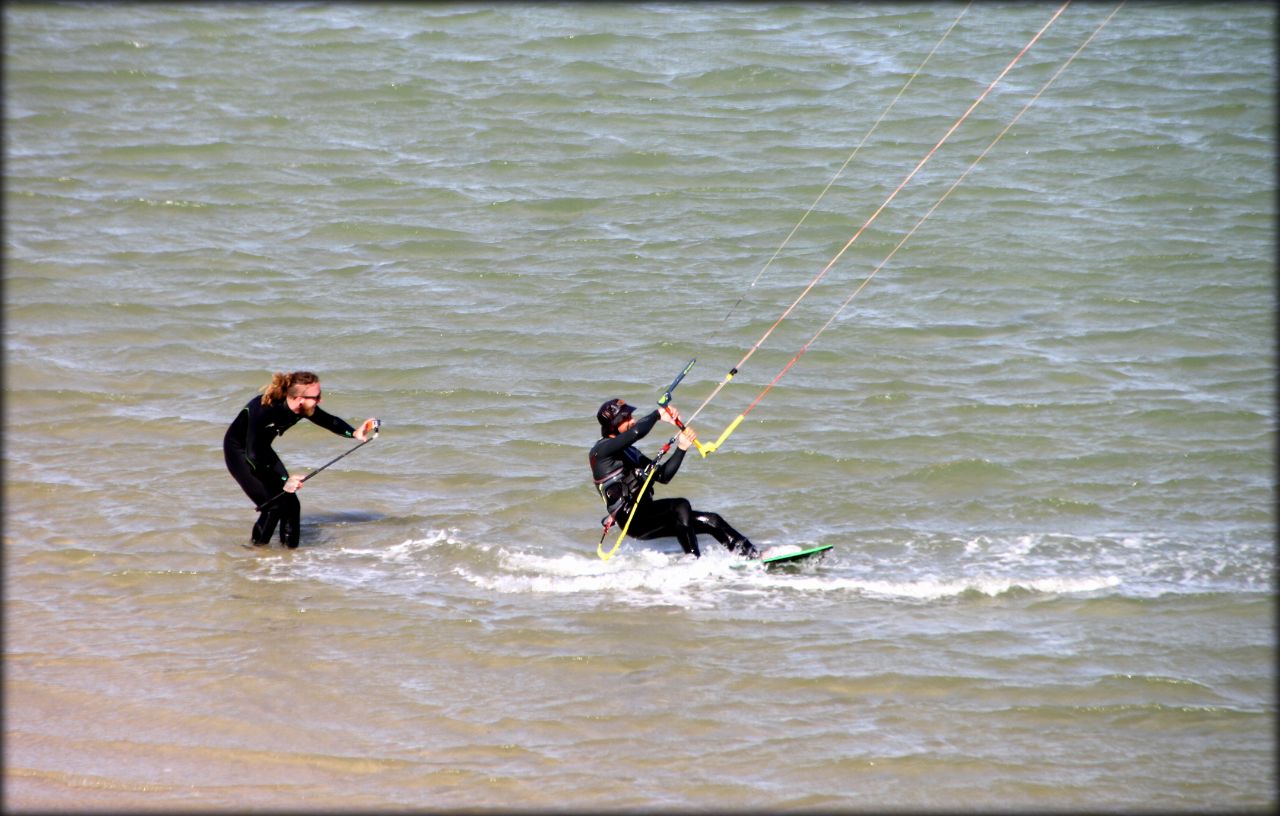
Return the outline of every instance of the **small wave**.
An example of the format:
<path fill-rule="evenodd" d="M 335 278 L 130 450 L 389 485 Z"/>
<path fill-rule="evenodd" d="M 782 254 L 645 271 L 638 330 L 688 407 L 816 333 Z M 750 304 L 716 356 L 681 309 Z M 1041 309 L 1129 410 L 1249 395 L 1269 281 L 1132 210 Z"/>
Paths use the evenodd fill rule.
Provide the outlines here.
<path fill-rule="evenodd" d="M 712 608 L 749 598 L 751 604 L 782 608 L 816 602 L 842 603 L 851 598 L 888 601 L 927 602 L 1005 598 L 1107 595 L 1148 596 L 1171 592 L 1199 591 L 1223 582 L 1264 584 L 1248 554 L 1223 561 L 1217 549 L 1142 535 L 1076 536 L 1050 533 L 976 537 L 926 536 L 886 545 L 869 538 L 858 541 L 834 541 L 836 548 L 824 558 L 781 569 L 766 569 L 709 543 L 699 560 L 683 555 L 672 540 L 645 545 L 627 544 L 606 562 L 578 544 L 549 548 L 501 537 L 464 535 L 457 529 L 439 529 L 387 541 L 386 530 L 377 524 L 343 537 L 346 543 L 256 553 L 247 580 L 277 582 L 307 580 L 416 598 L 424 595 L 535 596 L 558 596 L 579 603 Z M 818 542 L 760 542 L 761 549 L 812 545 Z"/>
<path fill-rule="evenodd" d="M 690 608 L 716 607 L 729 595 L 771 595 L 777 603 L 795 603 L 795 594 L 829 596 L 846 594 L 929 601 L 973 595 L 992 597 L 1023 592 L 1050 595 L 1092 593 L 1121 585 L 1121 579 L 1112 575 L 1026 578 L 1009 577 L 943 578 L 897 581 L 871 580 L 840 575 L 838 569 L 820 570 L 815 565 L 797 572 L 768 571 L 723 552 L 710 550 L 697 560 L 649 548 L 619 553 L 608 562 L 579 555 L 544 556 L 527 552 L 503 552 L 498 574 L 461 570 L 457 573 L 477 587 L 505 594 L 598 595 L 612 600 L 643 605 L 666 604 Z"/>
<path fill-rule="evenodd" d="M 600 595 L 606 598 L 643 605 L 669 605 L 690 608 L 709 608 L 716 605 L 710 598 L 697 598 L 693 591 L 699 586 L 722 579 L 730 570 L 724 558 L 685 559 L 683 555 L 671 555 L 654 549 L 622 553 L 608 561 L 574 555 L 547 557 L 525 552 L 506 553 L 501 564 L 508 571 L 485 575 L 465 568 L 458 571 L 460 576 L 480 588 L 505 594 L 523 594 Z"/>
<path fill-rule="evenodd" d="M 971 458 L 929 465 L 915 470 L 899 479 L 909 481 L 921 481 L 929 484 L 942 485 L 950 485 L 972 489 L 976 486 L 986 484 L 1003 484 L 1016 477 L 1016 473 L 1008 468 L 986 459 L 977 459 Z"/>
<path fill-rule="evenodd" d="M 1112 575 L 1080 578 L 1040 578 L 1036 579 L 1002 578 L 927 579 L 912 581 L 881 581 L 858 579 L 801 578 L 791 584 L 792 588 L 801 591 L 845 591 L 889 599 L 904 599 L 920 601 L 934 601 L 975 595 L 993 597 L 1023 593 L 1058 595 L 1090 593 L 1119 586 L 1122 580 Z"/>
<path fill-rule="evenodd" d="M 457 535 L 458 530 L 432 530 L 423 538 L 411 538 L 390 546 L 370 545 L 327 547 L 305 547 L 295 550 L 265 549 L 256 554 L 262 562 L 259 569 L 245 576 L 248 581 L 278 583 L 300 580 L 314 580 L 349 587 L 359 587 L 380 590 L 403 591 L 402 581 L 420 581 L 433 572 L 423 556 L 446 546 L 467 546 Z M 416 585 L 409 588 L 416 592 Z"/>
<path fill-rule="evenodd" d="M 427 537 L 418 539 L 407 539 L 399 544 L 383 548 L 343 548 L 341 552 L 358 555 L 375 555 L 385 561 L 394 562 L 403 562 L 411 559 L 424 551 L 434 549 L 443 544 L 461 544 L 460 540 L 455 537 L 457 530 L 438 530 L 430 533 Z"/>

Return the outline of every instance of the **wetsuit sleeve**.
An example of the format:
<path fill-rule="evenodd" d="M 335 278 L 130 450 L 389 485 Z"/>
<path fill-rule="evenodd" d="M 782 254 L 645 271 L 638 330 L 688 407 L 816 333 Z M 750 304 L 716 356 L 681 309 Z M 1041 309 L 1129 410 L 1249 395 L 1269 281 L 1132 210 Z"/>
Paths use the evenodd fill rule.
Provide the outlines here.
<path fill-rule="evenodd" d="M 673 455 L 663 463 L 655 475 L 655 480 L 663 484 L 669 483 L 674 477 L 682 462 L 686 451 L 678 448 Z"/>
<path fill-rule="evenodd" d="M 597 443 L 595 450 L 602 456 L 619 456 L 623 450 L 633 445 L 648 434 L 660 418 L 657 410 L 648 415 L 636 421 L 635 425 L 627 431 L 611 438 L 606 438 Z"/>
<path fill-rule="evenodd" d="M 335 433 L 349 438 L 353 437 L 355 430 L 352 426 L 340 418 L 330 414 L 317 406 L 312 414 L 309 418 L 312 422 Z"/>

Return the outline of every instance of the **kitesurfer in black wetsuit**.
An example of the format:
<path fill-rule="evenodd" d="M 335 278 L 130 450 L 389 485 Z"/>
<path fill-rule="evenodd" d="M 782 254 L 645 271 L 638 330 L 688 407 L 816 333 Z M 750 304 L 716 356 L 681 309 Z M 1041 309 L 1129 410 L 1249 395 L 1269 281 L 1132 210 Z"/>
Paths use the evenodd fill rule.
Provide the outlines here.
<path fill-rule="evenodd" d="M 260 515 L 252 530 L 252 544 L 268 545 L 278 523 L 281 542 L 291 549 L 299 545 L 300 503 L 295 493 L 302 485 L 302 476 L 291 476 L 272 447 L 272 442 L 303 418 L 344 437 L 364 441 L 375 420 L 367 420 L 357 430 L 343 420 L 326 412 L 318 406 L 322 393 L 318 376 L 311 372 L 299 371 L 288 374 L 275 373 L 271 382 L 260 390 L 261 396 L 251 399 L 232 422 L 224 437 L 224 457 L 228 470 L 255 505 L 261 508 Z"/>
<path fill-rule="evenodd" d="M 633 418 L 634 408 L 619 399 L 603 402 L 597 413 L 602 438 L 590 450 L 590 462 L 594 480 L 610 514 L 601 524 L 625 526 L 629 516 L 634 515 L 628 530 L 629 536 L 642 540 L 674 536 L 685 552 L 701 557 L 696 534 L 707 533 L 727 548 L 753 559 L 760 554 L 747 538 L 733 528 L 719 514 L 693 509 L 686 498 L 654 499 L 651 486 L 643 496 L 638 496 L 652 461 L 633 446 L 648 434 L 660 418 L 674 425 L 680 418 L 674 406 L 669 404 L 638 420 Z M 691 430 L 683 430 L 677 438 L 677 451 L 658 467 L 653 480 L 665 484 L 674 477 L 694 437 Z"/>

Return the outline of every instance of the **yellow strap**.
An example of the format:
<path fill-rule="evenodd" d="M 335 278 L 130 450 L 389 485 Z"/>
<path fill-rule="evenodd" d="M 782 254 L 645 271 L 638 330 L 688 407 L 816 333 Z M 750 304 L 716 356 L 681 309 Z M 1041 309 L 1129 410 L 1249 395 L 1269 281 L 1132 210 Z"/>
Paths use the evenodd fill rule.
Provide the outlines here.
<path fill-rule="evenodd" d="M 606 555 L 602 550 L 603 540 L 598 544 L 597 553 L 601 559 L 606 561 L 610 559 L 619 547 L 627 532 L 640 500 L 644 495 L 652 479 L 656 472 L 657 467 L 652 467 L 642 486 L 635 504 L 631 509 L 626 522 L 619 534 L 617 539 L 612 549 Z"/>
<path fill-rule="evenodd" d="M 734 421 L 729 424 L 716 441 L 705 445 L 695 440 L 695 444 L 700 454 L 704 457 L 713 452 L 727 439 L 745 418 L 745 414 L 739 414 Z"/>

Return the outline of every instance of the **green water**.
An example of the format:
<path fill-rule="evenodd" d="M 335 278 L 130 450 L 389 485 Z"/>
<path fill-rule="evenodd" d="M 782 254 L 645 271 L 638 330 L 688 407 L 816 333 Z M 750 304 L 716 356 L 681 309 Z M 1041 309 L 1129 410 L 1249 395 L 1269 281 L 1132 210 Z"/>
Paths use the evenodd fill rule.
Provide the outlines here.
<path fill-rule="evenodd" d="M 990 809 L 1274 809 L 1275 15 L 1269 4 L 1127 4 L 1021 116 L 1019 112 L 1115 7 L 1071 4 L 899 192 L 893 192 L 1055 12 L 1053 4 L 982 4 L 953 4 L 6 5 L 4 250 L 5 805 L 11 808 Z M 608 563 L 596 557 L 601 510 L 586 467 L 602 399 L 650 405 L 691 357 L 698 361 L 674 397 L 688 416 L 767 331 L 768 337 L 698 418 L 704 440 L 751 411 L 716 454 L 690 458 L 661 492 L 721 513 L 760 546 L 834 544 L 820 564 L 784 571 L 741 570 L 709 540 L 700 561 L 681 560 L 675 541 L 626 542 Z M 245 550 L 254 512 L 222 464 L 222 432 L 272 371 L 306 368 L 322 375 L 326 409 L 349 420 L 382 417 L 381 437 L 306 485 L 301 548 Z M 304 423 L 275 444 L 289 467 L 304 472 L 340 454 L 346 443 Z M 837 178 L 837 172 L 910 78 L 910 85 Z M 838 253 L 839 258 L 771 333 L 770 327 Z M 752 403 L 811 339 L 813 344 L 758 403 Z"/>

